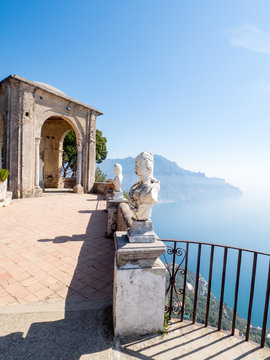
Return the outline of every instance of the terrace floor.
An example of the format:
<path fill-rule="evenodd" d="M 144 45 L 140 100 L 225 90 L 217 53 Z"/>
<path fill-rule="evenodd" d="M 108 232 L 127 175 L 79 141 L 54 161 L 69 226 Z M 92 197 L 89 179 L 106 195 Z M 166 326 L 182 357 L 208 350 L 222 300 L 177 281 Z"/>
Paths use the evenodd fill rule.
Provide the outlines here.
<path fill-rule="evenodd" d="M 0 359 L 41 360 L 113 359 L 117 360 L 136 359 L 270 359 L 270 352 L 236 337 L 230 337 L 213 329 L 187 323 L 172 324 L 166 334 L 131 338 L 113 338 L 111 309 L 112 299 L 113 267 L 114 252 L 113 241 L 105 236 L 107 218 L 104 199 L 95 195 L 79 195 L 65 192 L 61 193 L 53 192 L 39 198 L 16 200 L 10 207 L 0 208 Z"/>
<path fill-rule="evenodd" d="M 111 302 L 112 294 L 113 266 L 114 250 L 113 241 L 105 236 L 107 216 L 104 210 L 106 205 L 104 200 L 95 195 L 80 195 L 64 192 L 60 193 L 50 193 L 45 197 L 19 200 L 15 200 L 11 206 L 0 209 L 0 313 L 6 311 L 5 306 L 12 307 L 22 305 L 33 305 L 62 303 L 66 306 L 74 302 L 91 301 L 101 300 Z"/>
<path fill-rule="evenodd" d="M 198 324 L 193 324 L 184 320 L 184 322 L 177 322 L 170 325 L 166 334 L 162 335 L 153 335 L 141 337 L 125 338 L 119 339 L 118 344 L 118 351 L 125 354 L 128 357 L 119 357 L 119 359 L 166 360 L 176 360 L 180 359 L 191 360 L 205 360 L 216 359 L 220 360 L 245 359 L 253 360 L 270 359 L 270 351 L 267 349 L 261 349 L 257 344 L 246 342 L 242 339 L 235 336 L 231 336 L 210 327 L 206 328 L 202 325 Z"/>

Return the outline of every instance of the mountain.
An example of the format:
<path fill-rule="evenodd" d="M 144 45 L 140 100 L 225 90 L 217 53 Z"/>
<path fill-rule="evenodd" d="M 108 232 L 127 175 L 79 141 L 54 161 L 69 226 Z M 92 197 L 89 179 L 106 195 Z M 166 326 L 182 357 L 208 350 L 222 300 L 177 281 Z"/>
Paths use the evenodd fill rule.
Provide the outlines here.
<path fill-rule="evenodd" d="M 227 183 L 223 179 L 206 177 L 204 173 L 189 171 L 181 168 L 174 162 L 170 161 L 159 155 L 154 155 L 154 176 L 160 181 L 161 187 L 159 198 L 160 201 L 186 201 L 210 199 L 216 199 L 239 196 L 242 194 L 239 189 Z M 117 163 L 121 164 L 123 169 L 123 182 L 122 187 L 124 191 L 128 191 L 131 186 L 139 180 L 138 176 L 134 173 L 135 159 L 131 157 L 121 159 L 107 159 L 97 166 L 106 174 L 108 178 L 114 179 L 113 165 Z"/>

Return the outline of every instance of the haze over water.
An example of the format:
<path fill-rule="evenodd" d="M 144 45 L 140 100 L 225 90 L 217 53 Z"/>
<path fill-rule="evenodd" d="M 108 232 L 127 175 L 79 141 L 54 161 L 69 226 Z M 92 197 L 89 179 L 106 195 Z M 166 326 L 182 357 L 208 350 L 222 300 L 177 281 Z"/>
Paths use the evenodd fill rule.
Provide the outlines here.
<path fill-rule="evenodd" d="M 205 201 L 174 203 L 160 203 L 153 208 L 152 219 L 156 233 L 161 238 L 191 240 L 228 245 L 270 253 L 270 196 L 253 196 L 243 195 L 242 197 L 215 201 Z M 265 294 L 268 271 L 268 259 L 262 256 L 258 256 L 257 272 L 253 307 L 252 324 L 261 327 L 264 307 Z M 239 293 L 238 312 L 242 317 L 246 318 L 247 314 L 253 255 L 244 253 L 242 259 Z M 229 249 L 227 267 L 225 293 L 225 302 L 233 308 L 235 279 L 237 260 L 237 253 Z M 220 289 L 223 254 L 223 249 L 216 248 L 213 272 L 212 292 L 218 299 L 220 296 Z M 200 272 L 204 278 L 208 280 L 209 258 L 209 252 L 206 248 L 202 252 Z M 193 245 L 190 249 L 189 256 L 189 268 L 195 272 L 196 265 L 197 246 Z M 270 322 L 268 315 L 268 327 Z"/>

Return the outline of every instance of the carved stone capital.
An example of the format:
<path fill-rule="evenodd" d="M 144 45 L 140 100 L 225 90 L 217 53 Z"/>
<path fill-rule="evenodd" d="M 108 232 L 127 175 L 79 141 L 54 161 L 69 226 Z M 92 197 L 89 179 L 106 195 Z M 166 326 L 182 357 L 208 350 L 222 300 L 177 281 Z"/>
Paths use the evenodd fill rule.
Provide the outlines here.
<path fill-rule="evenodd" d="M 82 149 L 83 141 L 81 138 L 77 140 L 77 147 L 78 151 L 81 151 Z"/>
<path fill-rule="evenodd" d="M 39 137 L 36 137 L 35 140 L 36 145 L 40 144 L 40 141 L 43 140 Z"/>

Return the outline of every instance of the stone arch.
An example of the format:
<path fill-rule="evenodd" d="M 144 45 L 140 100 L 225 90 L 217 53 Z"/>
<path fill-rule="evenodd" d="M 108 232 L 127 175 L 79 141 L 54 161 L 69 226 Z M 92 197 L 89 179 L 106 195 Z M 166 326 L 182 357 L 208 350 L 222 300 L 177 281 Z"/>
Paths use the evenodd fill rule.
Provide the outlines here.
<path fill-rule="evenodd" d="M 65 137 L 70 130 L 74 130 L 75 132 L 74 128 L 71 129 L 64 132 L 60 139 L 60 148 L 62 151 L 63 147 L 63 144 Z M 75 131 L 76 139 L 77 146 L 81 146 L 79 145 L 82 144 L 82 139 L 80 136 L 79 138 L 77 134 Z"/>
<path fill-rule="evenodd" d="M 78 135 L 81 140 L 80 134 L 72 122 L 67 120 L 64 116 L 51 116 L 42 122 L 40 133 L 40 147 L 38 152 L 39 160 L 39 185 L 46 188 L 65 188 L 65 183 L 62 177 L 62 164 L 63 142 L 65 135 L 71 130 L 75 131 L 77 143 L 79 142 Z M 69 186 L 73 186 L 77 183 L 75 178 L 73 183 Z"/>
<path fill-rule="evenodd" d="M 83 141 L 84 137 L 84 131 L 81 125 L 76 116 L 73 115 L 71 116 L 50 110 L 48 110 L 43 112 L 39 118 L 39 123 L 38 127 L 36 131 L 36 138 L 40 138 L 41 136 L 41 132 L 43 125 L 45 121 L 52 117 L 57 117 L 61 118 L 70 124 L 73 129 L 74 130 L 76 135 L 76 139 L 80 139 L 80 141 Z"/>
<path fill-rule="evenodd" d="M 68 163 L 66 163 L 65 162 L 64 167 L 62 170 L 62 180 L 65 188 L 71 188 L 75 186 L 76 184 L 76 177 L 73 175 L 76 175 L 76 173 L 72 167 L 72 164 L 68 165 Z M 59 143 L 59 151 L 62 152 L 62 158 L 64 151 L 63 146 L 65 138 L 68 133 L 73 130 L 74 132 L 74 129 L 70 129 L 66 131 L 65 131 L 61 137 Z M 77 155 L 78 157 L 78 141 L 77 136 L 76 139 Z M 76 136 L 76 132 L 75 135 Z"/>

